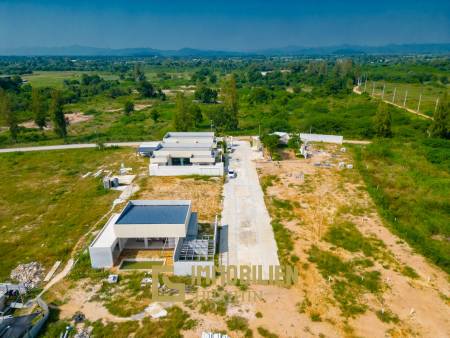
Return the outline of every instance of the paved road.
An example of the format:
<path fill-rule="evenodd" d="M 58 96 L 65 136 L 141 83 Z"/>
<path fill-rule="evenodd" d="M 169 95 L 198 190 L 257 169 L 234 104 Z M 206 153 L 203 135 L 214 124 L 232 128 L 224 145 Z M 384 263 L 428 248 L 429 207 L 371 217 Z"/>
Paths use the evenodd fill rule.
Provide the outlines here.
<path fill-rule="evenodd" d="M 256 169 L 255 162 L 251 160 L 256 156 L 247 141 L 235 141 L 235 149 L 231 156 L 229 166 L 237 171 L 237 177 L 229 180 L 224 186 L 224 202 L 222 214 L 222 223 L 228 230 L 228 236 L 222 236 L 221 247 L 221 257 L 223 265 L 263 265 L 264 278 L 268 278 L 268 266 L 279 265 L 276 245 L 269 215 L 264 202 L 263 195 Z"/>
<path fill-rule="evenodd" d="M 60 145 L 40 146 L 24 147 L 10 148 L 6 148 L 0 149 L 0 153 L 18 152 L 41 151 L 58 150 L 73 149 L 94 148 L 98 145 L 94 143 L 87 143 L 85 144 L 70 144 Z M 114 146 L 131 147 L 135 147 L 139 146 L 142 142 L 117 142 L 113 143 L 105 143 L 105 146 Z"/>

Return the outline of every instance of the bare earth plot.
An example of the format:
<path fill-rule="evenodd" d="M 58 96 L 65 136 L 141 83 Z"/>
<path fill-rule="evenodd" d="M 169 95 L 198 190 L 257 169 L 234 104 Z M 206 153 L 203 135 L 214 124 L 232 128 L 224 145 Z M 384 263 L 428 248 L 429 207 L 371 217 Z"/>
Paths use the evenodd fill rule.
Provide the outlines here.
<path fill-rule="evenodd" d="M 263 192 L 259 183 L 255 162 L 251 159 L 255 156 L 248 141 L 235 141 L 235 149 L 231 156 L 229 166 L 237 171 L 237 178 L 229 179 L 224 186 L 224 198 L 222 216 L 222 225 L 228 229 L 227 243 L 222 239 L 221 248 L 222 265 L 262 265 L 267 278 L 269 266 L 279 265 L 276 245 L 269 215 L 264 202 Z"/>
<path fill-rule="evenodd" d="M 255 311 L 260 311 L 266 319 L 265 326 L 282 337 L 313 337 L 321 333 L 328 337 L 447 337 L 450 331 L 449 284 L 447 275 L 429 263 L 385 227 L 365 189 L 364 183 L 355 169 L 338 169 L 338 162 L 353 163 L 350 154 L 340 152 L 337 146 L 320 146 L 321 150 L 317 148 L 312 159 L 275 162 L 259 162 L 258 168 L 266 193 L 266 201 L 272 216 L 277 217 L 290 234 L 294 249 L 288 252 L 288 257 L 297 256 L 300 276 L 299 284 L 289 289 L 279 289 L 265 296 L 267 302 L 255 303 Z M 329 163 L 331 167 L 313 165 Z M 257 286 L 267 291 L 267 287 Z"/>

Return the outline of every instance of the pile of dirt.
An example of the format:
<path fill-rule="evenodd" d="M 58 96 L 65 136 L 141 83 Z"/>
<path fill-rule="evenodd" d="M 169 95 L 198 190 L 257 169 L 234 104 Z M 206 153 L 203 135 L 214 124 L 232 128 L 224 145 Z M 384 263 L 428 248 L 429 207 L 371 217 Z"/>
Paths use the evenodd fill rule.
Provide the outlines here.
<path fill-rule="evenodd" d="M 11 279 L 19 282 L 25 286 L 26 288 L 31 289 L 36 288 L 42 280 L 44 272 L 43 267 L 39 263 L 35 262 L 30 262 L 30 263 L 18 265 L 11 273 L 10 276 Z"/>

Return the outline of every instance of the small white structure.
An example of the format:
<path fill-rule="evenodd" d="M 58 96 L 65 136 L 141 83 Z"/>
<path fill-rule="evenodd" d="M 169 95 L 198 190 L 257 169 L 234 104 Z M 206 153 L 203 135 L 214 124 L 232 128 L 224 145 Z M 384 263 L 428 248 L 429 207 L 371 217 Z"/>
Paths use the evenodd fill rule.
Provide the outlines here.
<path fill-rule="evenodd" d="M 343 136 L 335 135 L 314 134 L 306 133 L 300 133 L 300 140 L 303 142 L 320 142 L 329 143 L 342 144 L 343 142 Z"/>
<path fill-rule="evenodd" d="M 287 145 L 290 138 L 290 135 L 286 132 L 273 132 L 273 133 L 269 135 L 277 135 L 279 138 L 279 143 Z"/>
<path fill-rule="evenodd" d="M 215 136 L 213 132 L 169 132 L 164 137 L 158 149 L 154 151 L 150 160 L 149 173 L 152 176 L 169 176 L 192 175 L 223 176 L 224 167 L 221 158 L 221 153 L 217 148 L 217 144 Z"/>
<path fill-rule="evenodd" d="M 133 200 L 128 203 L 121 213 L 113 214 L 89 247 L 92 268 L 109 268 L 118 264 L 120 255 L 124 249 L 131 250 L 169 250 L 173 251 L 174 274 L 185 275 L 190 273 L 192 265 L 214 266 L 215 241 L 217 224 L 216 222 L 214 235 L 198 238 L 197 214 L 191 211 L 191 201 L 185 200 Z"/>

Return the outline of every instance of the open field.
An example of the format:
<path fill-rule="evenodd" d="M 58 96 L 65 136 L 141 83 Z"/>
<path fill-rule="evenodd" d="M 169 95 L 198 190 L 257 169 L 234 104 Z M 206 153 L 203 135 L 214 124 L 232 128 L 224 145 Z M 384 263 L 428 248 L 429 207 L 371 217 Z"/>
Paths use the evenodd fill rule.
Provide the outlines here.
<path fill-rule="evenodd" d="M 82 74 L 93 74 L 94 72 L 86 71 L 36 71 L 29 75 L 25 75 L 21 77 L 33 86 L 39 87 L 43 87 L 62 88 L 64 80 L 80 80 Z M 104 72 L 95 72 L 95 74 L 99 74 L 103 78 L 106 80 L 118 80 L 119 76 Z"/>
<path fill-rule="evenodd" d="M 441 98 L 441 100 L 444 93 L 450 94 L 450 86 L 442 86 L 438 87 L 436 86 L 406 83 L 394 83 L 378 81 L 368 81 L 366 87 L 366 92 L 370 95 L 372 95 L 372 90 L 374 87 L 374 96 L 380 98 L 381 98 L 384 84 L 385 86 L 384 99 L 397 104 L 403 106 L 405 102 L 405 93 L 406 95 L 406 107 L 417 111 L 420 95 L 422 93 L 422 97 L 420 107 L 420 112 L 432 117 L 434 112 L 437 98 Z M 360 88 L 364 91 L 364 83 Z M 395 99 L 394 96 L 394 89 L 395 91 Z"/>
<path fill-rule="evenodd" d="M 90 172 L 94 173 L 100 168 L 117 171 L 122 162 L 137 171 L 145 161 L 137 157 L 130 148 L 110 149 L 103 151 L 92 149 L 69 150 L 61 151 L 0 154 L 0 169 L 4 175 L 0 190 L 0 220 L 2 236 L 0 236 L 0 280 L 7 278 L 10 272 L 17 264 L 36 260 L 49 269 L 56 260 L 63 260 L 68 258 L 74 246 L 82 235 L 104 214 L 110 209 L 112 201 L 119 196 L 117 192 L 104 190 L 100 178 L 87 177 L 83 179 L 82 175 Z"/>
<path fill-rule="evenodd" d="M 289 331 L 290 321 L 299 323 L 298 319 L 286 315 L 286 304 L 291 304 L 293 299 L 297 299 L 297 315 L 301 320 L 296 332 L 305 332 L 305 336 L 323 334 L 327 336 L 350 336 L 383 337 L 387 334 L 398 337 L 408 337 L 412 335 L 423 337 L 445 336 L 450 328 L 448 313 L 448 282 L 446 274 L 430 264 L 406 244 L 387 230 L 357 171 L 353 169 L 337 169 L 337 162 L 354 163 L 349 153 L 340 153 L 338 146 L 318 146 L 312 159 L 260 163 L 259 168 L 261 180 L 274 229 L 281 261 L 295 263 L 300 269 L 300 279 L 297 285 L 288 290 L 278 292 L 278 297 L 285 300 L 267 301 L 267 305 L 255 305 L 255 311 L 261 311 L 269 328 L 281 336 L 296 335 Z M 327 168 L 313 166 L 317 162 L 329 162 L 335 167 Z M 278 310 L 284 316 L 276 316 Z M 385 315 L 381 315 L 382 308 Z"/>
<path fill-rule="evenodd" d="M 425 139 L 407 142 L 381 140 L 363 148 L 354 148 L 359 162 L 359 168 L 368 186 L 370 193 L 374 199 L 387 223 L 396 233 L 422 254 L 430 259 L 448 273 L 450 273 L 450 244 L 449 240 L 450 236 L 450 199 L 450 141 L 433 139 Z"/>

